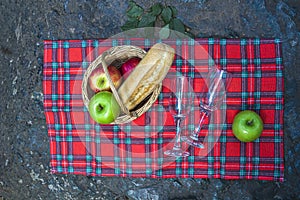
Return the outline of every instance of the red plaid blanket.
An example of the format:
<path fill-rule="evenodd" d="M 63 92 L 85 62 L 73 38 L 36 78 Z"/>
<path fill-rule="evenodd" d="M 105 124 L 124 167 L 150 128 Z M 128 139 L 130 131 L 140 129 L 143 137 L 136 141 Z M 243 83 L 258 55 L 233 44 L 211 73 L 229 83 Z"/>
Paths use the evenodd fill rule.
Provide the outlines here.
<path fill-rule="evenodd" d="M 173 120 L 167 108 L 168 77 L 164 80 L 162 92 L 150 110 L 137 119 L 130 123 L 121 125 L 98 125 L 91 119 L 87 110 L 84 106 L 81 95 L 81 85 L 84 72 L 90 63 L 105 50 L 117 45 L 135 45 L 147 50 L 157 41 L 137 38 L 135 39 L 97 40 L 70 40 L 44 41 L 44 69 L 43 73 L 44 107 L 50 141 L 51 167 L 53 173 L 67 173 L 100 176 L 171 178 L 176 177 L 240 179 L 250 179 L 283 181 L 284 162 L 283 141 L 283 113 L 284 99 L 283 70 L 281 51 L 281 42 L 276 39 L 207 39 L 163 41 L 174 47 L 177 54 L 169 74 L 182 74 L 193 78 L 193 84 L 196 95 L 200 93 L 203 82 L 201 74 L 207 73 L 207 67 L 213 65 L 233 73 L 233 79 L 228 89 L 226 101 L 203 127 L 201 135 L 206 148 L 203 150 L 191 147 L 185 146 L 192 156 L 184 158 L 173 159 L 164 155 L 163 151 L 172 147 L 175 135 L 175 128 Z M 237 112 L 250 108 L 260 114 L 264 122 L 264 130 L 260 138 L 250 143 L 239 142 L 234 136 L 231 129 L 233 119 Z M 184 134 L 188 133 L 195 128 L 199 114 L 197 106 L 193 110 L 192 114 L 184 123 Z"/>

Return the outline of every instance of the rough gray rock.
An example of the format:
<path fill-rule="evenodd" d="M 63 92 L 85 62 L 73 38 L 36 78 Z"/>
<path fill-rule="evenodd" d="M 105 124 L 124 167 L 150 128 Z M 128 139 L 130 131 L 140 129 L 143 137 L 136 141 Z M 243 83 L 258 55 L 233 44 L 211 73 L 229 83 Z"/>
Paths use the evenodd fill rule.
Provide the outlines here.
<path fill-rule="evenodd" d="M 283 39 L 283 53 L 285 69 L 285 182 L 281 183 L 243 180 L 237 181 L 190 179 L 171 179 L 165 180 L 157 179 L 103 178 L 95 178 L 71 175 L 54 175 L 49 173 L 49 146 L 43 109 L 42 80 L 43 48 L 42 43 L 44 39 L 67 39 L 100 38 L 109 37 L 120 32 L 120 27 L 126 20 L 125 12 L 129 1 L 105 0 L 101 1 L 71 0 L 54 0 L 42 1 L 22 0 L 18 1 L 2 0 L 0 4 L 0 22 L 1 26 L 0 49 L 0 118 L 0 198 L 9 199 L 299 199 L 300 195 L 299 177 L 300 173 L 300 157 L 299 153 L 300 133 L 299 113 L 300 53 L 299 41 L 300 37 L 300 3 L 296 0 L 251 0 L 247 1 L 235 0 L 220 1 L 216 0 L 180 0 L 176 1 L 166 0 L 162 2 L 174 6 L 178 9 L 178 17 L 191 27 L 193 32 L 200 37 L 277 37 Z M 149 7 L 159 0 L 138 0 L 137 3 L 145 7 Z"/>

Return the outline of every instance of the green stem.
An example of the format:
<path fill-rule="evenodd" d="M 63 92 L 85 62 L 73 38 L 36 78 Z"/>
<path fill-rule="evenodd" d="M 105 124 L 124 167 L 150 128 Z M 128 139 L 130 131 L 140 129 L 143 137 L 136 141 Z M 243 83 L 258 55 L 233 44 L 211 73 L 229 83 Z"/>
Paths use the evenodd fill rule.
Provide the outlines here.
<path fill-rule="evenodd" d="M 252 126 L 254 121 L 252 118 L 250 121 L 247 121 L 247 125 L 250 126 Z"/>

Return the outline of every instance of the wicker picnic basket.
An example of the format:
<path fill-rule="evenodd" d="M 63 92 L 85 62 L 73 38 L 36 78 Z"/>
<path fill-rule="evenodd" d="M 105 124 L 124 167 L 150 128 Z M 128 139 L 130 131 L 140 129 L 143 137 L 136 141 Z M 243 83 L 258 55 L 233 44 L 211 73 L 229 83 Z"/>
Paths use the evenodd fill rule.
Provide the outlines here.
<path fill-rule="evenodd" d="M 129 59 L 133 57 L 137 57 L 142 58 L 146 55 L 146 51 L 141 48 L 135 46 L 129 45 L 125 45 L 121 46 L 115 46 L 104 52 L 100 55 L 90 64 L 85 73 L 83 78 L 82 87 L 82 96 L 84 104 L 88 109 L 89 101 L 95 93 L 89 88 L 88 80 L 93 70 L 99 67 L 103 67 L 103 69 L 108 79 L 111 90 L 122 111 L 120 115 L 110 124 L 120 124 L 127 123 L 137 118 L 147 111 L 157 99 L 162 87 L 161 83 L 156 86 L 153 92 L 138 105 L 134 109 L 129 111 L 124 105 L 109 75 L 107 67 L 110 65 L 114 65 L 119 69 L 121 65 Z"/>

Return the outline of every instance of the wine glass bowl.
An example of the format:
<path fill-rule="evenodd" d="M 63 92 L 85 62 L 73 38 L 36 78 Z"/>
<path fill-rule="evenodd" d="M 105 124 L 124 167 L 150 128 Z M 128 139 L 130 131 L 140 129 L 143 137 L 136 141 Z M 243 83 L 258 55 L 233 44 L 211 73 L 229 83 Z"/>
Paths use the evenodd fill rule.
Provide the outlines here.
<path fill-rule="evenodd" d="M 180 100 L 179 98 L 179 94 L 178 94 L 175 92 L 171 92 L 170 96 L 169 97 L 169 101 L 168 103 L 169 107 L 169 111 L 172 115 L 173 116 L 180 116 L 184 117 L 189 113 L 191 106 L 189 102 L 191 102 L 190 101 L 187 96 L 189 95 L 185 94 L 185 97 L 180 97 Z"/>

